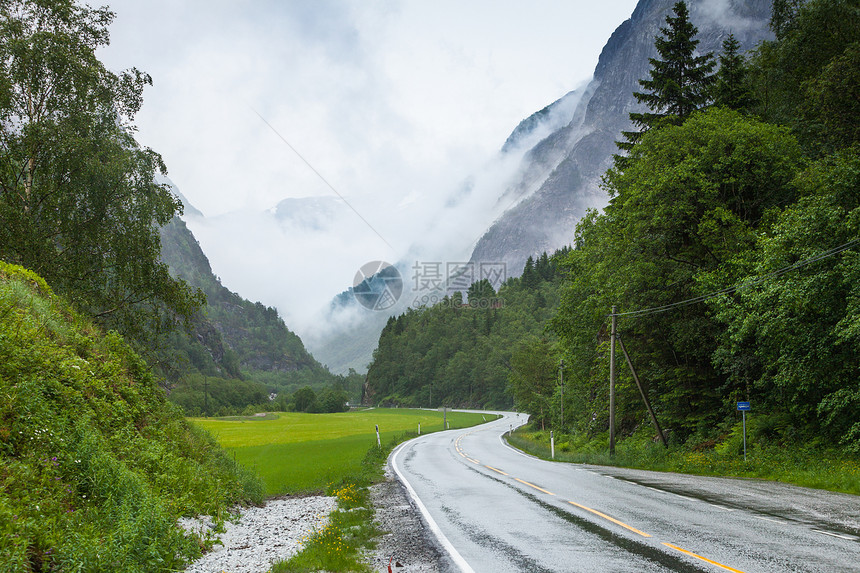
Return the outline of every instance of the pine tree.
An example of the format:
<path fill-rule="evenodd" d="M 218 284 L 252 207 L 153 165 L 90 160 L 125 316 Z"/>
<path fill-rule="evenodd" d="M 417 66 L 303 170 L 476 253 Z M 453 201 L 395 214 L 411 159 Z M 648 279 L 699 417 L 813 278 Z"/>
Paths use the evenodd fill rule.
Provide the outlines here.
<path fill-rule="evenodd" d="M 548 255 L 545 250 L 541 255 L 536 261 L 536 270 L 540 278 L 545 281 L 551 280 L 552 276 L 552 269 L 551 269 Z"/>
<path fill-rule="evenodd" d="M 535 269 L 535 265 L 533 257 L 529 256 L 526 262 L 522 275 L 522 285 L 526 288 L 533 289 L 539 284 L 539 277 Z"/>
<path fill-rule="evenodd" d="M 650 79 L 639 80 L 639 84 L 648 92 L 633 92 L 637 102 L 646 104 L 650 112 L 630 113 L 630 118 L 639 131 L 622 132 L 626 140 L 616 143 L 621 150 L 629 151 L 645 131 L 666 124 L 681 124 L 691 114 L 709 103 L 709 94 L 715 77 L 711 73 L 715 65 L 712 53 L 696 56 L 696 50 L 699 40 L 695 39 L 698 29 L 690 22 L 688 8 L 685 2 L 679 1 L 673 6 L 674 16 L 666 16 L 667 27 L 660 28 L 661 34 L 655 37 L 655 45 L 660 59 L 650 58 Z"/>
<path fill-rule="evenodd" d="M 740 45 L 732 33 L 723 43 L 723 51 L 719 58 L 720 67 L 715 76 L 714 104 L 732 109 L 741 111 L 749 109 L 753 105 L 754 101 L 746 79 L 747 71 L 744 57 L 739 53 Z"/>

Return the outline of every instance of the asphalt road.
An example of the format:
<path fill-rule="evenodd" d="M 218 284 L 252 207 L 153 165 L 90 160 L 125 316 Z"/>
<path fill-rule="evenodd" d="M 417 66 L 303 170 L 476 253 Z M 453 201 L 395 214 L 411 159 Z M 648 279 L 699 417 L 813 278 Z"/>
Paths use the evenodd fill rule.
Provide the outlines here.
<path fill-rule="evenodd" d="M 404 444 L 392 454 L 391 463 L 458 568 L 467 572 L 720 572 L 860 572 L 860 497 L 754 480 L 711 478 L 550 462 L 528 456 L 505 444 L 501 434 L 525 422 L 525 417 L 507 413 L 503 419 L 474 428 L 429 434 Z"/>

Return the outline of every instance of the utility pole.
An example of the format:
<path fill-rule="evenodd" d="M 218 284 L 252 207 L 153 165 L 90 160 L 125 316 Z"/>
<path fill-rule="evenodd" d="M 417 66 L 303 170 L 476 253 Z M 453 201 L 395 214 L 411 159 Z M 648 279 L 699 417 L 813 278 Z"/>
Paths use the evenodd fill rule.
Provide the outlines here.
<path fill-rule="evenodd" d="M 563 375 L 564 361 L 565 360 L 561 359 L 559 369 L 560 374 L 561 392 L 561 427 L 563 432 L 564 426 L 564 388 Z"/>
<path fill-rule="evenodd" d="M 611 310 L 611 328 L 610 351 L 610 401 L 609 406 L 610 410 L 609 417 L 609 427 L 610 435 L 609 452 L 610 456 L 614 456 L 615 450 L 615 350 L 617 326 L 616 307 L 614 304 Z"/>

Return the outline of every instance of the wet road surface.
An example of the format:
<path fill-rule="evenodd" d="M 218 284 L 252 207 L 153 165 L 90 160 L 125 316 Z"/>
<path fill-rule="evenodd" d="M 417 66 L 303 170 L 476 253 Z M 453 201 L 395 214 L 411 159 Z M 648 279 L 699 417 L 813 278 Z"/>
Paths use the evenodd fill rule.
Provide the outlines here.
<path fill-rule="evenodd" d="M 479 572 L 743 572 L 800 572 L 819 573 L 860 572 L 860 497 L 755 480 L 712 478 L 543 461 L 524 454 L 505 444 L 501 434 L 526 422 L 526 415 L 505 414 L 503 419 L 474 428 L 430 434 L 405 443 L 392 454 L 391 465 L 415 498 L 424 515 L 460 570 Z"/>

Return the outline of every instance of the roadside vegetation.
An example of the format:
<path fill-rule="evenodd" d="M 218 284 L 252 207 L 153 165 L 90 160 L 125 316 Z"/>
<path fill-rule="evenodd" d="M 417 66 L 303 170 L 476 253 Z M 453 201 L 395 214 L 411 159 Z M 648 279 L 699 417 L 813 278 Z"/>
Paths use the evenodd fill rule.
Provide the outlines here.
<path fill-rule="evenodd" d="M 860 459 L 846 455 L 840 448 L 822 448 L 820 444 L 800 444 L 787 448 L 767 437 L 767 426 L 748 419 L 748 440 L 746 461 L 743 455 L 743 435 L 735 432 L 714 447 L 708 445 L 694 449 L 684 446 L 671 446 L 667 449 L 654 441 L 654 434 L 647 427 L 617 443 L 614 457 L 608 454 L 609 437 L 607 432 L 586 440 L 580 436 L 555 433 L 555 461 L 610 466 L 710 476 L 720 476 L 771 480 L 807 487 L 860 495 Z M 551 459 L 550 431 L 525 427 L 517 430 L 507 439 L 510 444 L 541 459 Z"/>
<path fill-rule="evenodd" d="M 270 573 L 309 573 L 317 571 L 342 572 L 372 572 L 363 559 L 363 552 L 375 548 L 375 538 L 382 533 L 373 522 L 375 511 L 369 498 L 368 486 L 383 480 L 384 465 L 391 450 L 402 441 L 417 436 L 417 432 L 405 432 L 384 443 L 381 448 L 374 445 L 365 453 L 357 472 L 343 475 L 339 482 L 330 486 L 326 494 L 337 498 L 337 509 L 330 514 L 328 524 L 305 539 L 299 552 L 289 559 L 275 564 Z"/>
<path fill-rule="evenodd" d="M 857 95 L 858 83 L 833 73 L 850 63 L 855 73 L 860 39 L 860 6 L 856 1 L 810 0 L 806 2 L 776 2 L 775 41 L 766 42 L 744 58 L 729 35 L 714 76 L 684 73 L 688 85 L 678 86 L 671 69 L 709 65 L 693 56 L 696 33 L 683 3 L 678 3 L 656 43 L 660 54 L 640 95 L 651 113 L 630 115 L 640 131 L 603 180 L 611 199 L 604 211 L 584 218 L 576 228 L 575 247 L 562 264 L 567 272 L 558 312 L 548 325 L 558 339 L 523 363 L 513 384 L 520 406 L 530 412 L 539 427 L 575 437 L 570 446 L 598 443 L 609 427 L 610 311 L 616 305 L 618 337 L 627 349 L 670 445 L 667 465 L 692 466 L 748 475 L 800 477 L 804 463 L 823 475 L 830 471 L 817 460 L 857 462 L 860 451 L 860 361 L 857 354 L 860 286 L 860 135 L 858 109 L 848 102 Z M 620 449 L 645 448 L 655 436 L 631 372 L 618 347 L 616 370 L 615 420 Z M 736 405 L 741 401 L 751 403 L 750 429 L 759 452 L 749 468 L 735 469 L 743 426 Z M 840 489 L 855 487 L 835 476 L 822 480 Z M 562 359 L 566 384 L 563 406 L 558 378 Z M 544 390 L 530 395 L 538 380 Z"/>
<path fill-rule="evenodd" d="M 363 559 L 363 551 L 374 548 L 374 539 L 380 533 L 373 524 L 374 512 L 367 487 L 383 479 L 386 460 L 392 449 L 405 440 L 418 436 L 419 423 L 421 434 L 441 431 L 445 420 L 449 429 L 470 427 L 496 418 L 488 414 L 398 409 L 367 409 L 361 411 L 333 414 L 270 413 L 265 416 L 235 417 L 220 419 L 192 419 L 193 424 L 207 428 L 239 463 L 260 473 L 265 481 L 267 495 L 290 493 L 324 493 L 337 498 L 337 509 L 330 515 L 328 524 L 305 539 L 301 551 L 289 559 L 273 566 L 272 573 L 321 571 L 340 572 L 370 571 Z M 380 444 L 376 437 L 376 424 L 380 430 Z"/>
<path fill-rule="evenodd" d="M 84 571 L 149 572 L 174 570 L 199 555 L 205 540 L 186 537 L 176 524 L 177 517 L 207 514 L 222 521 L 235 504 L 262 502 L 264 485 L 254 475 L 230 458 L 207 433 L 186 422 L 179 410 L 165 399 L 164 393 L 142 359 L 115 332 L 104 333 L 91 320 L 76 312 L 37 275 L 20 267 L 0 262 L 0 469 L 0 571 Z"/>

